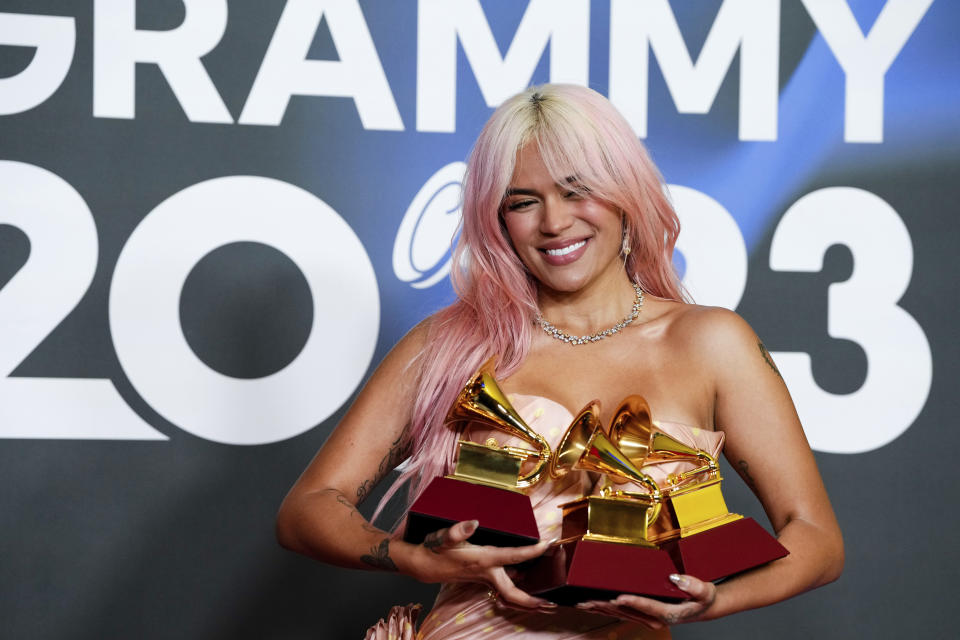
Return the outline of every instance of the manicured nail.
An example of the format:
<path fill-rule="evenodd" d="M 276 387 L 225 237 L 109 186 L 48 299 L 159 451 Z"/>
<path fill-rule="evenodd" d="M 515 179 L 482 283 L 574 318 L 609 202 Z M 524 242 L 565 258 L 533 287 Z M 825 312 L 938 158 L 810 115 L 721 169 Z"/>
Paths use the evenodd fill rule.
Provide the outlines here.
<path fill-rule="evenodd" d="M 472 520 L 467 523 L 468 527 L 468 528 L 471 532 L 476 530 L 479 526 L 479 521 L 477 520 Z"/>
<path fill-rule="evenodd" d="M 590 610 L 594 608 L 594 605 L 589 603 L 578 603 L 577 605 L 576 603 L 576 608 L 584 610 Z"/>
<path fill-rule="evenodd" d="M 686 587 L 688 583 L 688 579 L 684 576 L 677 574 L 670 574 L 669 579 L 676 585 L 682 589 Z"/>

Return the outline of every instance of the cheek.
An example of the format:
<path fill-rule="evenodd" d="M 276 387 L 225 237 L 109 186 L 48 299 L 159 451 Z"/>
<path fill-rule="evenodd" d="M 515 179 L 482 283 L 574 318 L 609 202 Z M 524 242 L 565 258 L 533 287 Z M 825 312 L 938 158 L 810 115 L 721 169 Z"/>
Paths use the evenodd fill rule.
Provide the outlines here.
<path fill-rule="evenodd" d="M 530 221 L 530 217 L 513 214 L 508 213 L 501 217 L 501 226 L 507 239 L 516 251 L 519 247 L 523 247 L 527 244 L 534 229 Z"/>

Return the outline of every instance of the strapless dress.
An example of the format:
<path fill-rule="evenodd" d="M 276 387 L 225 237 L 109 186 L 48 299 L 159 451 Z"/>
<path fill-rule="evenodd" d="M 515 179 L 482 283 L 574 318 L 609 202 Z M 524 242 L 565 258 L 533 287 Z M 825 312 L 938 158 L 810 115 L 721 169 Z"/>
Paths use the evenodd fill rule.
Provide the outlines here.
<path fill-rule="evenodd" d="M 508 609 L 489 597 L 487 585 L 472 583 L 450 583 L 442 586 L 431 612 L 424 619 L 416 638 L 424 640 L 456 640 L 488 637 L 518 640 L 638 640 L 670 638 L 669 629 L 655 631 L 636 623 L 626 622 L 562 606 L 553 614 Z M 559 537 L 562 517 L 558 505 L 595 492 L 593 480 L 587 473 L 574 471 L 556 481 L 548 475 L 528 490 L 542 540 Z M 509 394 L 510 401 L 529 426 L 555 447 L 574 418 L 569 409 L 549 399 L 530 395 Z M 718 456 L 723 447 L 724 433 L 689 427 L 681 424 L 658 421 L 658 426 L 668 434 L 684 443 Z M 486 429 L 473 425 L 465 434 L 471 441 L 483 443 L 491 435 L 502 445 L 509 444 L 529 448 L 528 444 L 497 430 Z M 648 467 L 646 471 L 660 484 L 670 474 L 693 468 L 693 463 L 673 462 Z M 412 627 L 401 618 L 412 613 L 407 607 L 397 607 L 391 613 L 400 617 L 393 620 L 392 628 L 402 632 L 392 637 L 413 638 Z"/>

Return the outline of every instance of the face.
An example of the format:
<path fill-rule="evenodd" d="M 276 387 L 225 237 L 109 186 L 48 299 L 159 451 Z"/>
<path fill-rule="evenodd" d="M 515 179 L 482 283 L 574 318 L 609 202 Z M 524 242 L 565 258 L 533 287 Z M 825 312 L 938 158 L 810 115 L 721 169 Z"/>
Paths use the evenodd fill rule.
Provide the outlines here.
<path fill-rule="evenodd" d="M 516 168 L 508 187 L 501 214 L 515 251 L 532 275 L 545 287 L 557 292 L 570 293 L 623 278 L 625 274 L 620 255 L 622 240 L 621 214 L 609 204 L 556 183 L 547 170 L 534 143 L 528 143 L 519 154 Z"/>

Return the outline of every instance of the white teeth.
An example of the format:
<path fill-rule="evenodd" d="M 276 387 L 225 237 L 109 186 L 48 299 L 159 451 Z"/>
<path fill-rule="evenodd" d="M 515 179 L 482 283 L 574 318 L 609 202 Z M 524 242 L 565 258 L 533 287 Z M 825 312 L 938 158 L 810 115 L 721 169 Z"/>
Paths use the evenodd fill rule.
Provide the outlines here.
<path fill-rule="evenodd" d="M 585 240 L 583 240 L 559 249 L 546 249 L 545 252 L 549 255 L 556 256 L 560 256 L 568 254 L 580 248 L 585 245 Z"/>

